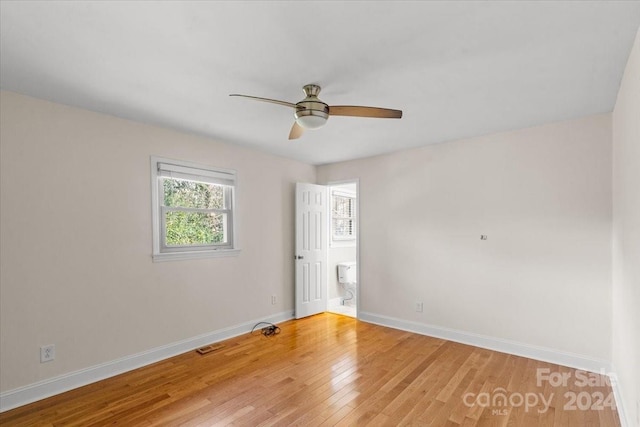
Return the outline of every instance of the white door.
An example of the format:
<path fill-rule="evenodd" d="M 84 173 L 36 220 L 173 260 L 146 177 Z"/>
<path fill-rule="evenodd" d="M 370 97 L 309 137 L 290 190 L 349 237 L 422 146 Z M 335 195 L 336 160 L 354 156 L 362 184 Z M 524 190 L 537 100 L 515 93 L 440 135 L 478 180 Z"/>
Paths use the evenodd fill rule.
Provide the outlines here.
<path fill-rule="evenodd" d="M 327 305 L 327 279 L 326 275 L 327 249 L 327 233 L 326 229 L 328 208 L 327 203 L 327 190 L 325 186 L 303 183 L 296 183 L 296 238 L 295 269 L 295 318 L 301 318 L 326 311 Z"/>

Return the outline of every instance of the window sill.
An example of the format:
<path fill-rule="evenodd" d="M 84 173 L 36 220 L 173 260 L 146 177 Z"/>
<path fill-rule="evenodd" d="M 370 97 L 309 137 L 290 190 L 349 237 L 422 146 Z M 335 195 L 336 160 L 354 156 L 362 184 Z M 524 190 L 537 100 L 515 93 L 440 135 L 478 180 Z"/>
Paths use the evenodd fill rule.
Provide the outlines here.
<path fill-rule="evenodd" d="M 355 238 L 350 240 L 332 240 L 330 243 L 330 247 L 334 248 L 349 247 L 356 247 L 356 242 Z"/>
<path fill-rule="evenodd" d="M 241 249 L 218 249 L 220 250 L 198 251 L 191 251 L 159 253 L 153 254 L 153 262 L 159 262 L 183 260 L 208 258 L 229 257 L 239 256 Z"/>

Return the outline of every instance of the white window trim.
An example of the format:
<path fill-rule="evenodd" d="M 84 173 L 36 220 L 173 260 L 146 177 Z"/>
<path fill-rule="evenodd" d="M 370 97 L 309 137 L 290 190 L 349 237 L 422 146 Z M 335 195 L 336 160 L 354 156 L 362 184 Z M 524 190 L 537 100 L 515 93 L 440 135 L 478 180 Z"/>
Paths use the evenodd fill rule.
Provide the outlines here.
<path fill-rule="evenodd" d="M 241 251 L 237 246 L 237 234 L 235 217 L 237 217 L 237 194 L 238 182 L 235 170 L 228 169 L 216 168 L 196 163 L 154 156 L 151 156 L 151 191 L 152 213 L 152 238 L 153 242 L 152 253 L 152 258 L 154 262 L 221 257 L 237 256 Z M 231 248 L 209 248 L 205 250 L 183 250 L 172 252 L 161 252 L 162 241 L 161 230 L 161 208 L 159 204 L 160 198 L 158 180 L 158 163 L 162 163 L 175 165 L 177 170 L 181 167 L 202 169 L 204 174 L 213 177 L 217 176 L 217 173 L 230 174 L 234 175 L 234 186 L 236 195 L 231 198 L 232 208 L 234 219 L 230 230 L 228 230 L 231 234 Z"/>

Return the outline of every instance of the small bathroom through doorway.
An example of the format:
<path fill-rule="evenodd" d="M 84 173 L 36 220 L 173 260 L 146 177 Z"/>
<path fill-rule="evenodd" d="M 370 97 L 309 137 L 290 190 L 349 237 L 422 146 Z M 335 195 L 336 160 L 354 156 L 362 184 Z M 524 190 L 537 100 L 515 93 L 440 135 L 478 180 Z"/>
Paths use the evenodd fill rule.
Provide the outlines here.
<path fill-rule="evenodd" d="M 358 232 L 357 214 L 358 198 L 358 186 L 356 181 L 328 184 L 330 207 L 328 233 L 328 255 L 327 260 L 328 276 L 328 300 L 327 311 L 357 318 L 358 295 L 359 291 L 358 280 L 357 252 Z"/>

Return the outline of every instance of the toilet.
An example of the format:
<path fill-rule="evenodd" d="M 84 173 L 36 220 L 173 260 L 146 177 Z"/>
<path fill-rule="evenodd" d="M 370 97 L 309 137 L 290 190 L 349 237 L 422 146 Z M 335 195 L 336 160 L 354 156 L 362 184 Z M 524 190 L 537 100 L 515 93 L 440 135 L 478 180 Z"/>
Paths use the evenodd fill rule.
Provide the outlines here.
<path fill-rule="evenodd" d="M 351 262 L 341 262 L 337 264 L 338 270 L 338 282 L 342 285 L 346 292 L 345 297 L 341 301 L 342 305 L 348 304 L 349 305 L 356 305 L 356 287 L 357 275 L 356 262 L 349 261 Z"/>

